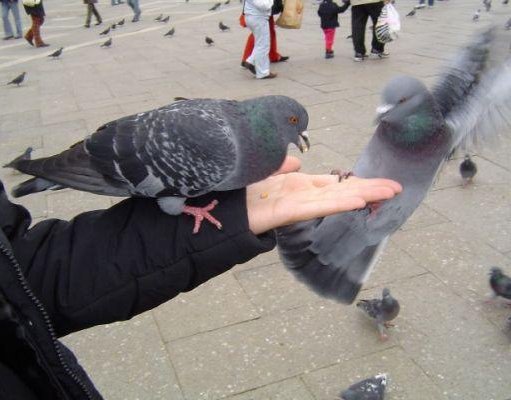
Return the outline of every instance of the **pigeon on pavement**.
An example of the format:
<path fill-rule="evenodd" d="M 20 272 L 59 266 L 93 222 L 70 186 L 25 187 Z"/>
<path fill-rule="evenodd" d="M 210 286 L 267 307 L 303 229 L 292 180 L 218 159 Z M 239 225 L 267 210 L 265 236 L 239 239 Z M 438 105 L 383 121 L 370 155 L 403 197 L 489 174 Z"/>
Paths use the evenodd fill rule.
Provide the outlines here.
<path fill-rule="evenodd" d="M 407 17 L 410 17 L 415 15 L 416 13 L 416 9 L 412 9 L 409 13 L 406 14 Z"/>
<path fill-rule="evenodd" d="M 511 28 L 511 18 L 509 18 L 504 27 L 506 31 L 507 30 L 510 30 Z"/>
<path fill-rule="evenodd" d="M 472 18 L 472 21 L 477 22 L 475 21 L 479 21 L 480 15 L 481 10 L 479 8 L 474 14 Z"/>
<path fill-rule="evenodd" d="M 214 43 L 213 39 L 207 36 L 205 38 L 206 45 L 207 43 L 209 47 L 210 46 L 214 44 Z"/>
<path fill-rule="evenodd" d="M 14 79 L 7 83 L 7 85 L 14 84 L 16 84 L 18 86 L 24 81 L 26 74 L 26 72 L 23 72 L 23 73 L 16 77 Z"/>
<path fill-rule="evenodd" d="M 210 8 L 209 11 L 214 11 L 220 7 L 222 5 L 220 4 L 222 3 L 218 2 Z"/>
<path fill-rule="evenodd" d="M 350 305 L 375 265 L 389 238 L 410 217 L 426 196 L 442 166 L 453 149 L 462 148 L 467 150 L 475 144 L 486 142 L 504 132 L 510 132 L 511 98 L 511 60 L 492 66 L 489 57 L 506 52 L 500 47 L 494 45 L 495 30 L 491 29 L 477 35 L 471 44 L 461 50 L 450 66 L 444 70 L 436 86 L 430 91 L 417 79 L 407 76 L 398 76 L 388 83 L 382 93 L 383 104 L 377 108 L 377 129 L 353 167 L 353 175 L 365 178 L 389 178 L 401 183 L 403 191 L 391 200 L 370 205 L 364 209 L 338 214 L 277 229 L 278 249 L 284 264 L 299 279 L 321 295 Z"/>
<path fill-rule="evenodd" d="M 155 18 L 155 21 L 161 21 L 162 17 L 163 19 L 163 14 L 161 14 Z"/>
<path fill-rule="evenodd" d="M 175 32 L 175 28 L 173 28 L 175 27 L 171 28 L 168 32 L 163 35 L 165 36 L 169 36 L 169 37 L 173 36 Z"/>
<path fill-rule="evenodd" d="M 390 294 L 390 290 L 388 288 L 384 288 L 382 292 L 382 299 L 360 300 L 356 306 L 362 310 L 367 316 L 376 321 L 379 334 L 381 340 L 386 340 L 388 337 L 385 329 L 390 325 L 390 321 L 396 318 L 400 310 L 399 302 Z"/>
<path fill-rule="evenodd" d="M 123 26 L 125 22 L 125 19 L 124 18 L 118 22 L 117 23 L 118 26 Z"/>
<path fill-rule="evenodd" d="M 101 32 L 100 33 L 99 35 L 107 35 L 110 31 L 111 28 L 109 26 L 108 28 Z"/>
<path fill-rule="evenodd" d="M 225 31 L 230 30 L 230 27 L 224 24 L 222 24 L 224 23 L 220 21 L 219 24 L 219 28 L 221 31 Z"/>
<path fill-rule="evenodd" d="M 483 0 L 483 5 L 485 6 L 485 10 L 488 12 L 490 11 L 491 7 L 491 0 Z"/>
<path fill-rule="evenodd" d="M 112 38 L 110 38 L 102 44 L 101 45 L 100 47 L 104 47 L 109 48 L 111 46 L 112 42 Z"/>
<path fill-rule="evenodd" d="M 221 223 L 213 218 L 208 211 L 215 206 L 214 202 L 203 208 L 185 206 L 184 200 L 214 191 L 225 191 L 239 189 L 268 177 L 281 166 L 286 156 L 288 145 L 293 142 L 302 152 L 310 148 L 307 134 L 308 116 L 304 107 L 294 100 L 285 96 L 263 96 L 242 101 L 211 99 L 194 99 L 179 101 L 157 109 L 121 118 L 104 125 L 86 139 L 59 154 L 50 157 L 32 160 L 19 160 L 9 165 L 21 172 L 36 176 L 13 189 L 13 196 L 18 197 L 43 190 L 67 187 L 109 196 L 133 196 L 157 198 L 161 209 L 171 215 L 185 213 L 195 216 L 194 232 L 198 232 L 201 221 L 205 218 L 221 229 Z"/>
<path fill-rule="evenodd" d="M 170 16 L 168 16 L 160 20 L 160 22 L 165 23 L 169 22 L 170 18 Z"/>
<path fill-rule="evenodd" d="M 60 48 L 49 55 L 48 56 L 48 57 L 52 57 L 54 59 L 58 58 L 62 53 L 63 49 L 63 47 Z"/>
<path fill-rule="evenodd" d="M 490 271 L 490 278 L 489 282 L 491 287 L 493 291 L 493 298 L 502 297 L 511 300 L 511 278 L 503 273 L 502 269 L 496 267 L 492 267 Z"/>
<path fill-rule="evenodd" d="M 387 379 L 388 379 L 386 374 L 379 374 L 375 376 L 361 381 L 352 385 L 347 389 L 340 394 L 341 400 L 384 400 L 386 386 L 387 384 Z"/>
<path fill-rule="evenodd" d="M 461 177 L 462 177 L 463 182 L 463 186 L 465 186 L 472 182 L 473 179 L 477 172 L 477 167 L 475 163 L 471 159 L 470 155 L 466 154 L 463 162 L 461 163 L 459 168 Z"/>

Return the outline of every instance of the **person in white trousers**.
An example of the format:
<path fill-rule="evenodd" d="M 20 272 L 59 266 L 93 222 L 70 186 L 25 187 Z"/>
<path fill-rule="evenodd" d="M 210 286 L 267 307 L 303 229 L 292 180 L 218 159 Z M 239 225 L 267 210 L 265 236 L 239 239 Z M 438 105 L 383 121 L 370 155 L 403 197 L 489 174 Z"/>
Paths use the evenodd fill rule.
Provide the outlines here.
<path fill-rule="evenodd" d="M 248 69 L 253 73 L 255 72 L 256 78 L 261 79 L 270 79 L 275 78 L 278 74 L 270 72 L 270 63 L 269 56 L 270 42 L 269 21 L 273 0 L 245 0 L 244 9 L 245 19 L 247 27 L 251 30 L 254 36 L 255 40 L 254 48 L 251 54 L 243 64 L 244 67 Z"/>

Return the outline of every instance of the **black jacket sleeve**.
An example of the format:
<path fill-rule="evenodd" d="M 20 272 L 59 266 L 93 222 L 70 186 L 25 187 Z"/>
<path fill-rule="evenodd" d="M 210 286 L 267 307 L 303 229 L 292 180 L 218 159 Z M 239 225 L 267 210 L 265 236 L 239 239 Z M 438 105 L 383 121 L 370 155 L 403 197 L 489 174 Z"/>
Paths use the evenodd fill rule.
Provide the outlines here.
<path fill-rule="evenodd" d="M 20 223 L 27 215 L 26 210 L 10 203 L 18 213 L 8 231 L 12 247 L 32 290 L 43 303 L 53 322 L 56 332 L 60 336 L 95 325 L 128 319 L 137 314 L 157 306 L 183 292 L 189 291 L 211 278 L 228 270 L 236 264 L 245 262 L 262 252 L 268 251 L 276 245 L 273 233 L 256 236 L 249 231 L 244 190 L 211 194 L 194 200 L 199 205 L 206 205 L 213 197 L 220 202 L 211 213 L 224 224 L 221 231 L 208 222 L 203 222 L 199 234 L 192 235 L 193 218 L 186 215 L 170 216 L 162 212 L 153 199 L 128 199 L 106 210 L 83 213 L 70 221 L 46 220 L 27 230 L 27 223 Z"/>

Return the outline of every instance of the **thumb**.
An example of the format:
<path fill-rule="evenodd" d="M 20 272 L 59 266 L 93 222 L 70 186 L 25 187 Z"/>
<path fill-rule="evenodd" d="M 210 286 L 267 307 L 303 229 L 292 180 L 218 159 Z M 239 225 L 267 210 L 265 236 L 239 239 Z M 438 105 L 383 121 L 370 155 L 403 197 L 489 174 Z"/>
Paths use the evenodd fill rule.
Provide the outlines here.
<path fill-rule="evenodd" d="M 292 172 L 296 172 L 300 169 L 301 165 L 301 161 L 297 158 L 292 156 L 286 156 L 286 157 L 283 163 L 277 171 L 273 173 L 273 175 L 284 174 Z"/>

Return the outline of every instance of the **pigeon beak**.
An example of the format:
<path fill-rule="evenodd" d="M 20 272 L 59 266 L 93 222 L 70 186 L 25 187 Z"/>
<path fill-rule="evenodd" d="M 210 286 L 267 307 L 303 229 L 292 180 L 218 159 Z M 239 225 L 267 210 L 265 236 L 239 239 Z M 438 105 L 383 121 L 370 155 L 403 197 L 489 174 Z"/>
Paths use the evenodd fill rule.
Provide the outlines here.
<path fill-rule="evenodd" d="M 299 134 L 299 142 L 298 146 L 299 150 L 303 153 L 308 151 L 310 148 L 310 143 L 308 133 L 309 132 L 305 131 Z"/>
<path fill-rule="evenodd" d="M 394 106 L 395 105 L 389 104 L 384 104 L 377 107 L 376 110 L 377 116 L 376 114 L 375 123 L 376 125 L 380 123 L 382 119 Z"/>

